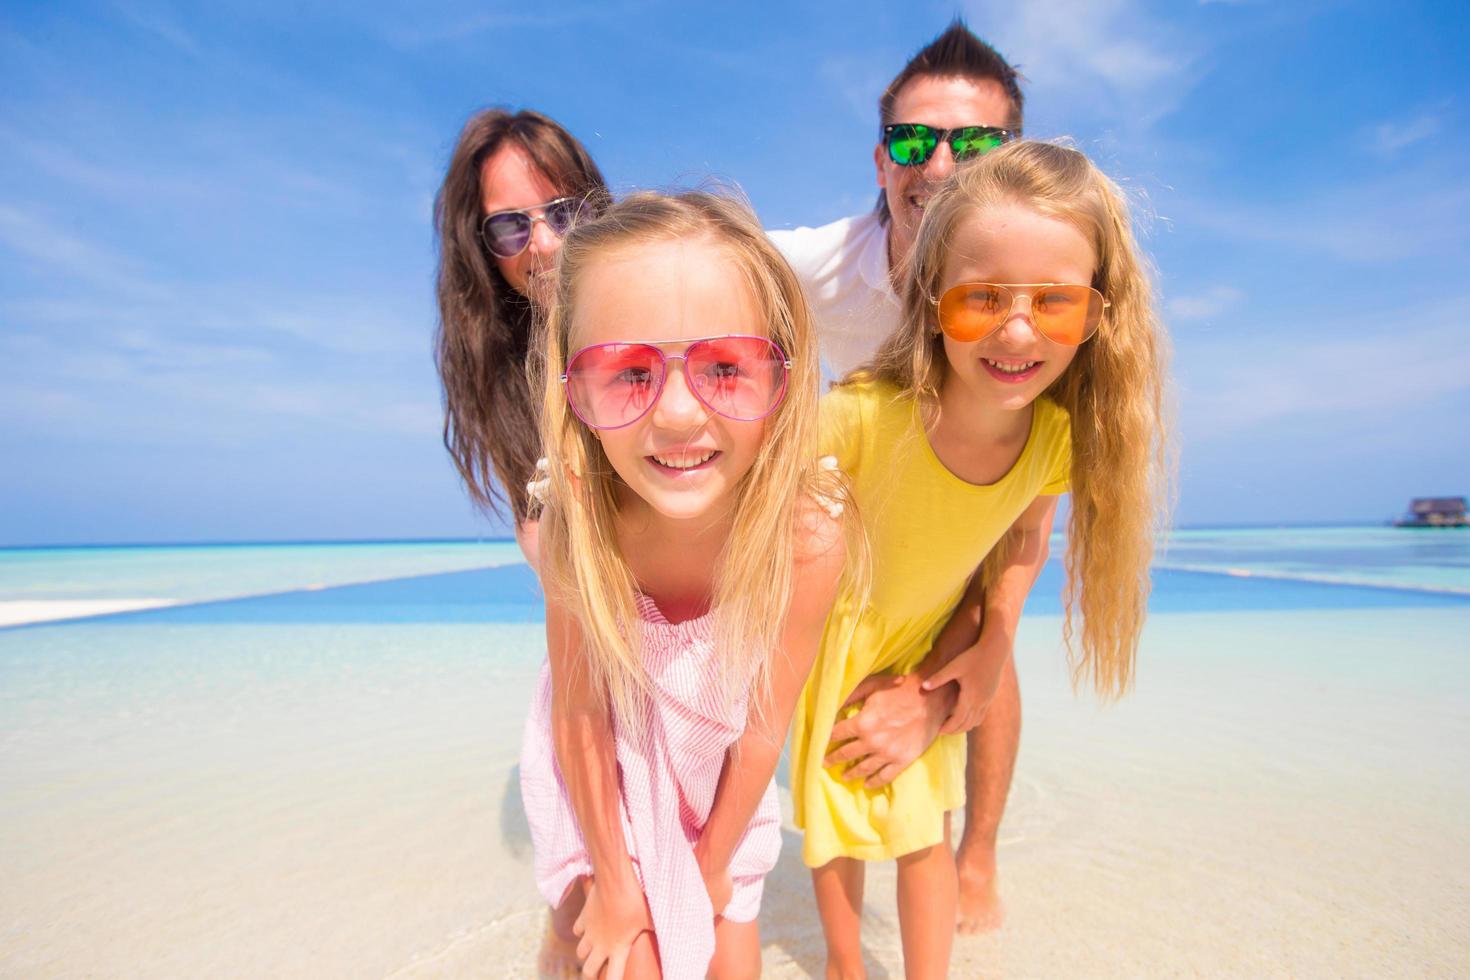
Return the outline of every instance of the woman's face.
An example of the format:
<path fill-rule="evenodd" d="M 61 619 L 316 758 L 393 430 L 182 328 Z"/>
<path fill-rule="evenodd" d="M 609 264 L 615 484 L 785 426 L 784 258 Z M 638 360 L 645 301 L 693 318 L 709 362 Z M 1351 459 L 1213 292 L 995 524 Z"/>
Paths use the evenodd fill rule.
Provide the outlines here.
<path fill-rule="evenodd" d="M 531 208 L 530 216 L 537 217 L 542 213 L 535 208 L 563 195 L 533 164 L 525 149 L 511 141 L 506 141 L 496 152 L 486 158 L 481 169 L 481 216 L 501 211 Z M 543 220 L 533 223 L 529 244 L 518 255 L 508 258 L 492 256 L 503 277 L 518 292 L 541 305 L 549 298 L 551 284 L 549 275 L 561 240 Z"/>

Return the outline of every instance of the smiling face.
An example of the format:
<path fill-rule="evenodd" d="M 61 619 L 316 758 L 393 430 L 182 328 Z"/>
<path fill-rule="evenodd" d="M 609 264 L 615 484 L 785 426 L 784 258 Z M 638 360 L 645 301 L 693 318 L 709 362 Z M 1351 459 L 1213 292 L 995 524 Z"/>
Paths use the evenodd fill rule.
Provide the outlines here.
<path fill-rule="evenodd" d="M 919 123 L 946 129 L 970 125 L 1005 127 L 1012 116 L 1012 107 L 1001 83 L 992 80 L 920 75 L 908 81 L 898 93 L 893 104 L 892 123 Z M 889 254 L 891 263 L 908 254 L 915 240 L 925 205 L 934 187 L 954 172 L 954 160 L 948 143 L 941 142 L 924 165 L 904 166 L 893 163 L 881 139 L 875 150 L 878 183 L 884 190 L 891 217 L 889 228 Z"/>
<path fill-rule="evenodd" d="M 684 353 L 683 341 L 728 334 L 771 336 L 755 298 L 726 250 L 707 240 L 657 241 L 625 247 L 596 258 L 582 269 L 576 288 L 568 348 L 569 355 L 597 343 L 658 341 L 666 354 Z M 645 505 L 666 519 L 685 520 L 723 513 L 734 501 L 734 491 L 757 458 L 765 432 L 765 420 L 738 422 L 713 413 L 690 391 L 682 360 L 670 359 L 663 389 L 652 409 L 632 424 L 620 429 L 593 430 L 628 491 L 619 504 L 625 511 Z"/>
<path fill-rule="evenodd" d="M 481 164 L 481 216 L 501 211 L 532 207 L 555 199 L 562 194 L 541 171 L 535 167 L 526 151 L 517 143 L 507 140 Z M 523 251 L 511 258 L 491 257 L 511 288 L 543 305 L 549 297 L 548 273 L 562 241 L 543 220 L 534 223 L 529 243 Z"/>
<path fill-rule="evenodd" d="M 1015 204 L 1001 204 L 973 212 L 957 224 L 938 293 L 965 281 L 1010 284 L 1057 283 L 1091 284 L 1097 262 L 1090 242 L 1074 225 Z M 1015 303 L 1006 318 L 992 333 L 978 341 L 966 343 L 942 336 L 946 358 L 945 381 L 963 384 L 1000 409 L 1018 410 L 1026 407 L 1058 378 L 1075 357 L 1078 348 L 1055 343 L 1037 331 L 1025 298 Z"/>

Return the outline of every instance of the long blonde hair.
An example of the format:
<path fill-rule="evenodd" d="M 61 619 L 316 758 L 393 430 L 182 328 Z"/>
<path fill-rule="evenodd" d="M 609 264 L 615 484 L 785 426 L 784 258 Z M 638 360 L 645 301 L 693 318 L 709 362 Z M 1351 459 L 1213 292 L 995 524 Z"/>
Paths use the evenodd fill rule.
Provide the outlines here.
<path fill-rule="evenodd" d="M 769 328 L 769 334 L 792 361 L 785 398 L 765 422 L 764 440 L 756 461 L 738 485 L 733 527 L 719 557 L 712 597 L 714 641 L 725 672 L 726 694 L 748 683 L 764 691 L 770 654 L 777 649 L 791 598 L 796 534 L 802 522 L 811 520 L 813 499 L 846 500 L 839 476 L 821 469 L 817 462 L 818 353 L 811 316 L 797 279 L 744 204 L 702 191 L 672 196 L 643 191 L 626 197 L 594 221 L 579 224 L 566 236 L 560 254 L 558 283 L 545 334 L 542 434 L 551 479 L 540 530 L 543 585 L 549 598 L 570 610 L 582 627 L 587 665 L 613 710 L 625 717 L 648 682 L 638 654 L 640 621 L 636 608 L 636 583 L 617 540 L 617 497 L 620 481 L 593 432 L 570 411 L 559 376 L 564 371 L 582 272 L 611 253 L 668 240 L 706 242 L 721 248 L 744 279 Z"/>
<path fill-rule="evenodd" d="M 1117 697 L 1131 688 L 1141 628 L 1146 616 L 1154 536 L 1167 516 L 1172 467 L 1165 394 L 1167 338 L 1155 310 L 1147 268 L 1136 243 L 1122 192 L 1078 150 L 1050 143 L 1022 141 L 999 148 L 957 172 L 928 203 L 905 278 L 903 321 L 866 366 L 844 380 L 886 379 L 913 393 L 933 413 L 947 365 L 935 309 L 952 240 L 961 222 L 989 206 L 1014 204 L 1072 224 L 1091 242 L 1097 263 L 1092 283 L 1111 304 L 1096 335 L 1079 348 L 1074 360 L 1045 394 L 1071 414 L 1072 453 L 1064 628 L 1074 685 L 1088 679 L 1103 697 Z M 1081 611 L 1080 654 L 1073 646 L 1073 605 Z M 981 573 L 992 572 L 1009 544 L 1004 538 Z"/>

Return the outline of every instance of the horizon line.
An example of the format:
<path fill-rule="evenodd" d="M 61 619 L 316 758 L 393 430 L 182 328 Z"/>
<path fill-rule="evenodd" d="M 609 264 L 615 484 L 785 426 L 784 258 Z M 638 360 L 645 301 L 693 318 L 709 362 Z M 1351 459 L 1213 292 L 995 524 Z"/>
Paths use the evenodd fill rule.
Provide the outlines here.
<path fill-rule="evenodd" d="M 258 539 L 61 543 L 15 544 L 0 544 L 0 551 L 88 549 L 202 548 L 221 547 L 337 545 L 513 543 L 514 535 L 477 535 L 452 537 L 435 536 L 431 537 Z M 1250 522 L 1182 524 L 1168 530 L 1176 531 L 1360 528 L 1393 527 L 1393 519 L 1383 519 L 1378 521 Z M 1053 534 L 1065 534 L 1065 529 L 1058 529 Z"/>

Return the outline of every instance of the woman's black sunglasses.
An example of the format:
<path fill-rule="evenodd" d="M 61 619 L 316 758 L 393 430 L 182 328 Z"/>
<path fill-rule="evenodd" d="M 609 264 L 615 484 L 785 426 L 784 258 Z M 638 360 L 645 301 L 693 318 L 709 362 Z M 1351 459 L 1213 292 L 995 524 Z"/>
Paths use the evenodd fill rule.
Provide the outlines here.
<path fill-rule="evenodd" d="M 482 240 L 492 254 L 507 259 L 517 256 L 529 246 L 535 222 L 543 221 L 558 238 L 563 237 L 572 225 L 582 214 L 585 199 L 578 197 L 562 197 L 547 202 L 520 209 L 498 211 L 484 216 L 480 229 Z"/>

